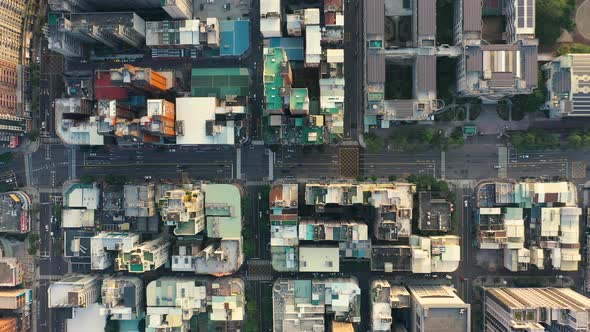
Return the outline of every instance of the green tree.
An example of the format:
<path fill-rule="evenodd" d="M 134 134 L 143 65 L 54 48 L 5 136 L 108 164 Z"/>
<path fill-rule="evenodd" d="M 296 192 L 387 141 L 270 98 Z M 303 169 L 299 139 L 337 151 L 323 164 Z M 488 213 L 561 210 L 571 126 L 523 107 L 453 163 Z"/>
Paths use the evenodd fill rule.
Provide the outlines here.
<path fill-rule="evenodd" d="M 434 137 L 434 131 L 431 129 L 425 129 L 427 130 L 422 130 L 420 133 L 420 140 L 425 143 L 430 144 L 432 141 Z"/>
<path fill-rule="evenodd" d="M 389 175 L 388 180 L 392 182 L 397 180 L 398 176 L 397 178 L 397 175 Z"/>
<path fill-rule="evenodd" d="M 379 179 L 378 178 L 376 175 L 372 175 L 371 178 L 372 181 L 375 182 Z"/>
<path fill-rule="evenodd" d="M 365 135 L 364 133 L 364 138 L 367 149 L 370 153 L 376 153 L 382 150 L 384 146 L 384 139 L 378 136 L 373 133 L 366 133 Z"/>
<path fill-rule="evenodd" d="M 119 321 L 117 320 L 113 320 L 109 318 L 108 318 L 106 322 L 106 323 L 104 331 L 107 332 L 116 332 L 120 331 Z"/>
<path fill-rule="evenodd" d="M 95 182 L 96 182 L 97 178 L 96 177 L 92 175 L 87 174 L 82 176 L 81 176 L 79 180 L 81 184 L 91 184 Z"/>
<path fill-rule="evenodd" d="M 30 140 L 34 142 L 37 141 L 37 140 L 39 136 L 39 131 L 35 129 L 34 129 L 29 132 L 28 137 Z"/>
<path fill-rule="evenodd" d="M 357 181 L 360 182 L 364 181 L 365 179 L 365 177 L 361 175 L 358 175 L 356 178 Z"/>
<path fill-rule="evenodd" d="M 14 158 L 14 153 L 10 152 L 5 152 L 7 153 L 0 154 L 0 162 L 7 163 L 13 160 Z"/>
<path fill-rule="evenodd" d="M 569 31 L 573 31 L 574 25 L 572 18 L 572 14 L 575 4 L 570 2 L 567 0 L 545 0 L 541 1 L 536 1 L 536 35 L 539 39 L 540 43 L 545 44 L 553 44 L 561 34 L 561 28 L 565 29 Z"/>

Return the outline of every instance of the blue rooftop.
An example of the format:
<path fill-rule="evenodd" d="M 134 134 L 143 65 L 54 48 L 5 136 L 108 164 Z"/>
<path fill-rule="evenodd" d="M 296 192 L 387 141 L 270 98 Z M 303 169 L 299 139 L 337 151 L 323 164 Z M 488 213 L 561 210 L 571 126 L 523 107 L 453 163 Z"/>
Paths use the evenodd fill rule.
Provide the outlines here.
<path fill-rule="evenodd" d="M 283 48 L 286 52 L 288 60 L 291 61 L 304 61 L 304 37 L 291 37 L 289 38 L 270 38 L 269 43 L 269 47 Z"/>
<path fill-rule="evenodd" d="M 235 56 L 242 55 L 249 47 L 250 26 L 250 22 L 246 20 L 239 20 L 235 21 L 220 21 L 220 56 Z"/>

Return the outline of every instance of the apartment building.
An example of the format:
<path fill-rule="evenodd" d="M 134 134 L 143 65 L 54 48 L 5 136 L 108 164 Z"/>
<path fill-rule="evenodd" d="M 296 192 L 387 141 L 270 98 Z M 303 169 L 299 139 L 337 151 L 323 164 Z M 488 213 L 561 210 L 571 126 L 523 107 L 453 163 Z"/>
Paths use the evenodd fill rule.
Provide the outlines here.
<path fill-rule="evenodd" d="M 456 294 L 454 288 L 447 286 L 434 285 L 432 286 L 412 286 L 408 287 L 411 297 L 411 323 L 409 331 L 414 332 L 444 331 L 455 332 L 467 332 L 471 331 L 470 308 L 470 304 L 462 301 Z"/>
<path fill-rule="evenodd" d="M 89 275 L 72 275 L 50 285 L 48 289 L 48 304 L 49 308 L 84 308 L 96 302 L 100 293 L 100 284 L 97 276 Z"/>
<path fill-rule="evenodd" d="M 174 234 L 178 236 L 194 235 L 201 232 L 205 229 L 205 203 L 204 194 L 200 189 L 187 190 L 179 189 L 166 191 L 163 198 L 159 200 L 160 213 L 164 224 L 168 226 L 175 226 L 174 230 Z"/>
<path fill-rule="evenodd" d="M 244 292 L 245 286 L 243 280 L 236 278 L 220 278 L 212 281 L 190 278 L 168 277 L 162 277 L 149 283 L 146 288 L 147 309 L 146 322 L 146 331 L 151 332 L 163 330 L 178 332 L 185 332 L 190 331 L 191 322 L 200 322 L 209 326 L 213 329 L 217 327 L 232 331 L 240 329 L 241 324 L 245 317 L 245 301 Z"/>
<path fill-rule="evenodd" d="M 121 275 L 116 275 L 105 278 L 102 283 L 101 290 L 101 298 L 105 308 L 100 308 L 100 315 L 107 316 L 114 320 L 134 320 L 142 317 L 144 299 L 143 294 L 143 282 L 137 277 Z"/>

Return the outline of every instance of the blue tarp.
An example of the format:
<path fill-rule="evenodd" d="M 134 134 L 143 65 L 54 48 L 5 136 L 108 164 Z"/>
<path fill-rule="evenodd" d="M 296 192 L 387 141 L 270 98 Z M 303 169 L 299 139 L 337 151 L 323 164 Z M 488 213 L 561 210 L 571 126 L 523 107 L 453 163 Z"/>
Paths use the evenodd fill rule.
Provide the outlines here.
<path fill-rule="evenodd" d="M 269 47 L 279 47 L 285 49 L 287 55 L 288 61 L 304 61 L 304 38 L 300 37 L 291 37 L 287 38 L 269 38 Z"/>
<path fill-rule="evenodd" d="M 245 20 L 240 20 L 236 21 L 220 21 L 220 56 L 238 56 L 244 54 L 249 47 L 250 27 L 250 22 Z"/>

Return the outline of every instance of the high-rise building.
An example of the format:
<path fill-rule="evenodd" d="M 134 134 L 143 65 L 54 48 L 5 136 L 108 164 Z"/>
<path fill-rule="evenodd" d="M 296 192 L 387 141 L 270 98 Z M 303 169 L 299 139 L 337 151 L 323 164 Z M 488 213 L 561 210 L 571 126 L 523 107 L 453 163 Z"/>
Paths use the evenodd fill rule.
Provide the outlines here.
<path fill-rule="evenodd" d="M 128 0 L 124 1 L 116 0 L 50 0 L 48 1 L 51 11 L 70 12 L 108 11 L 116 11 L 127 10 L 160 8 L 162 5 L 160 0 Z"/>
<path fill-rule="evenodd" d="M 143 300 L 143 286 L 142 282 L 139 278 L 131 276 L 118 275 L 116 276 L 111 276 L 103 280 L 101 288 L 101 292 L 102 302 L 105 307 L 100 309 L 100 314 L 108 316 L 114 320 L 132 320 L 137 319 L 141 316 Z"/>
<path fill-rule="evenodd" d="M 2 44 L 0 48 L 0 114 L 10 114 L 15 115 L 19 114 L 17 107 L 18 72 L 21 56 L 21 42 L 23 38 L 22 27 L 26 3 L 21 0 L 3 0 L 0 6 L 0 36 L 2 36 Z"/>
<path fill-rule="evenodd" d="M 18 319 L 15 317 L 1 317 L 0 320 L 0 332 L 15 332 L 19 331 L 18 328 Z"/>
<path fill-rule="evenodd" d="M 73 275 L 52 284 L 48 287 L 48 304 L 49 308 L 83 308 L 95 303 L 99 296 L 100 290 L 99 280 L 97 276 L 89 275 Z"/>
<path fill-rule="evenodd" d="M 142 117 L 141 120 L 142 129 L 151 135 L 166 137 L 174 137 L 176 133 L 175 130 L 175 104 L 166 100 L 160 99 L 151 99 L 147 101 L 147 115 Z"/>
<path fill-rule="evenodd" d="M 49 14 L 48 20 L 50 41 L 49 46 L 50 49 L 65 56 L 79 56 L 80 50 L 80 44 L 84 46 L 90 46 L 101 45 L 114 50 L 131 47 L 139 49 L 145 45 L 145 23 L 143 19 L 133 12 L 127 12 L 105 13 L 100 12 L 84 13 L 58 13 L 54 12 Z"/>
<path fill-rule="evenodd" d="M 590 299 L 568 288 L 485 288 L 484 300 L 485 331 L 495 332 L 500 331 L 528 331 L 533 332 L 556 331 L 588 331 L 590 327 Z"/>
<path fill-rule="evenodd" d="M 167 78 L 161 74 L 149 68 L 141 68 L 126 64 L 124 67 L 110 70 L 110 75 L 113 85 L 126 87 L 131 90 L 136 90 L 142 92 L 159 92 L 167 90 L 169 87 Z"/>
<path fill-rule="evenodd" d="M 174 19 L 191 19 L 193 11 L 193 0 L 162 0 L 162 8 Z"/>

